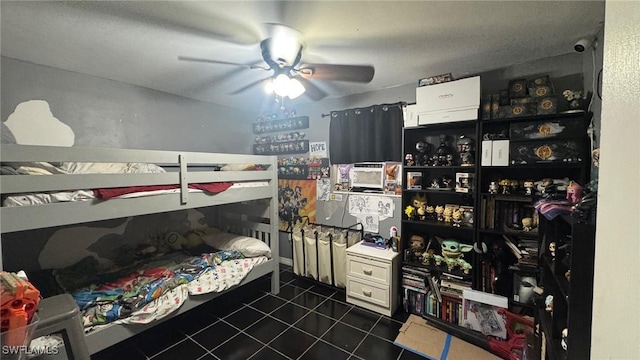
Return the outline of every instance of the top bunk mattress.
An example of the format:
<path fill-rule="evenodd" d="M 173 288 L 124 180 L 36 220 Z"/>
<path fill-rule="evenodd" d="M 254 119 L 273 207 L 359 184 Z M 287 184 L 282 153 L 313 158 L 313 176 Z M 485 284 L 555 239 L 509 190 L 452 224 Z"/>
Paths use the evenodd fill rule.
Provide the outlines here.
<path fill-rule="evenodd" d="M 164 151 L 35 146 L 23 145 L 1 145 L 3 170 L 0 183 L 3 202 L 0 232 L 9 232 L 122 217 L 218 205 L 229 203 L 277 197 L 277 171 L 276 158 L 272 156 Z"/>

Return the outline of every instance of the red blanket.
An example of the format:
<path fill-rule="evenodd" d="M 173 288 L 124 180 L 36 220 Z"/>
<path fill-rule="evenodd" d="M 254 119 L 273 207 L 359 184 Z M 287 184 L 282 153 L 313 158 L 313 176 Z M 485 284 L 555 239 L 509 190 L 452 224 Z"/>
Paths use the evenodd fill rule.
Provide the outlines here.
<path fill-rule="evenodd" d="M 176 184 L 177 185 L 159 185 L 141 186 L 123 187 L 115 188 L 93 189 L 96 198 L 104 199 L 108 199 L 123 195 L 137 192 L 141 192 L 159 190 L 169 190 L 178 188 L 181 186 Z M 208 193 L 214 194 L 222 192 L 228 189 L 234 183 L 230 182 L 215 182 L 217 183 L 188 184 L 189 189 L 196 189 L 204 191 Z"/>

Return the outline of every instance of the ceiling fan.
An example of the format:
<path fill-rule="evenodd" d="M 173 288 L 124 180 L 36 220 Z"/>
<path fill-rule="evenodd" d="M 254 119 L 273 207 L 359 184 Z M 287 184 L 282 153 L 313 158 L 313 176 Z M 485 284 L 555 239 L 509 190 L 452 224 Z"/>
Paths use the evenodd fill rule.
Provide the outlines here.
<path fill-rule="evenodd" d="M 260 47 L 262 58 L 266 66 L 250 64 L 251 65 L 217 60 L 182 56 L 178 56 L 178 60 L 220 64 L 244 67 L 250 69 L 256 69 L 273 72 L 270 76 L 251 83 L 231 93 L 237 94 L 259 84 L 264 84 L 267 88 L 271 87 L 276 94 L 283 97 L 287 96 L 292 99 L 304 93 L 315 102 L 327 96 L 325 92 L 309 80 L 323 80 L 368 83 L 372 80 L 375 71 L 373 66 L 366 65 L 321 64 L 305 63 L 301 60 L 304 46 L 301 42 L 301 33 L 296 30 L 281 24 L 270 24 L 272 28 L 271 35 L 260 42 Z"/>

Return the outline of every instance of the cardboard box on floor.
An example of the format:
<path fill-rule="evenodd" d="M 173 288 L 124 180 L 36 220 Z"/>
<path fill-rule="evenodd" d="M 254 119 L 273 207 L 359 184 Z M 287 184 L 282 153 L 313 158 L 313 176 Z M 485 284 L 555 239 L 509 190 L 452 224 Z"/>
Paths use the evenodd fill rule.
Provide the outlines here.
<path fill-rule="evenodd" d="M 414 352 L 431 359 L 456 360 L 466 360 L 470 359 L 479 360 L 499 360 L 499 357 L 483 349 L 459 339 L 449 334 L 427 324 L 426 320 L 416 315 L 411 315 L 399 331 L 395 344 L 406 349 Z"/>

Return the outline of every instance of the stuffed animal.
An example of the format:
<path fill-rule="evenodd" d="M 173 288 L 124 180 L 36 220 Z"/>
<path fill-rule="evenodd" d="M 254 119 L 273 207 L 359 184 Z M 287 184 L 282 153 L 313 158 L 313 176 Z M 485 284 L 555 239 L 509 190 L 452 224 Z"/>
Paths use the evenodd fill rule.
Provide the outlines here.
<path fill-rule="evenodd" d="M 183 250 L 192 248 L 202 244 L 203 242 L 199 233 L 193 232 L 188 233 L 185 237 L 176 232 L 168 232 L 164 237 L 159 240 L 158 247 L 158 251 L 163 254 L 172 250 Z"/>

